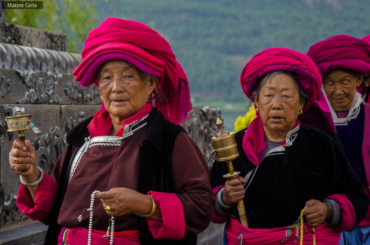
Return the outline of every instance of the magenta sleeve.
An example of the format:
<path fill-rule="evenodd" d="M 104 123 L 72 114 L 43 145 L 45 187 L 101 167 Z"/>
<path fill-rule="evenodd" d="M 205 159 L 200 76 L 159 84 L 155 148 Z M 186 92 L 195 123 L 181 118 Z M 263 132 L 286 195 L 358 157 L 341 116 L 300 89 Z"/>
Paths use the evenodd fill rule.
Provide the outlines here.
<path fill-rule="evenodd" d="M 162 217 L 162 221 L 153 220 L 147 217 L 147 222 L 150 230 L 152 234 L 155 239 L 170 239 L 177 240 L 183 238 L 185 235 L 185 220 L 183 207 L 181 202 L 175 193 L 171 193 L 155 192 L 151 191 L 149 193 L 152 197 L 156 205 L 161 211 Z"/>
<path fill-rule="evenodd" d="M 17 205 L 21 212 L 33 220 L 43 220 L 51 212 L 54 202 L 57 190 L 58 185 L 48 174 L 44 173 L 43 179 L 39 185 L 36 194 L 34 202 L 28 189 L 25 185 L 21 184 L 18 191 L 18 196 L 16 201 Z"/>
<path fill-rule="evenodd" d="M 356 215 L 353 207 L 351 203 L 347 197 L 345 195 L 341 194 L 333 194 L 329 196 L 325 199 L 330 199 L 335 201 L 338 203 L 342 213 L 342 220 L 340 226 L 341 226 L 341 230 L 345 231 L 349 231 L 353 229 L 353 228 L 356 223 Z"/>

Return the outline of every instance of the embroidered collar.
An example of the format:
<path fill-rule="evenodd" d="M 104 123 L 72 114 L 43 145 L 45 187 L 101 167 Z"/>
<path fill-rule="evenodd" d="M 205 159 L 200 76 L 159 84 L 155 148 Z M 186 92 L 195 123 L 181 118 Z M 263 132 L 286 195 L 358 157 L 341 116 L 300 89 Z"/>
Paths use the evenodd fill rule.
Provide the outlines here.
<path fill-rule="evenodd" d="M 358 115 L 360 111 L 360 106 L 363 101 L 360 94 L 357 92 L 356 92 L 353 104 L 352 105 L 346 118 L 338 118 L 336 113 L 331 104 L 330 102 L 329 105 L 332 117 L 335 125 L 341 125 L 346 124 L 353 119 L 357 118 Z"/>
<path fill-rule="evenodd" d="M 298 135 L 298 132 L 300 128 L 300 125 L 298 125 L 298 126 L 294 128 L 290 131 L 287 133 L 286 138 L 286 142 L 284 146 L 287 147 L 292 146 L 294 141 Z"/>
<path fill-rule="evenodd" d="M 150 114 L 147 114 L 139 120 L 137 121 L 135 121 L 129 124 L 126 124 L 123 129 L 123 138 L 129 137 L 129 136 L 133 135 L 134 132 L 147 125 L 147 119 L 149 115 Z"/>
<path fill-rule="evenodd" d="M 294 128 L 290 131 L 287 134 L 285 140 L 285 144 L 281 145 L 271 149 L 265 156 L 266 157 L 275 153 L 281 152 L 285 152 L 285 148 L 288 147 L 292 146 L 294 142 L 298 135 L 298 132 L 300 128 L 300 125 L 298 125 L 298 126 Z"/>
<path fill-rule="evenodd" d="M 266 147 L 266 142 L 264 136 L 265 135 L 262 122 L 259 114 L 251 123 L 248 127 L 243 137 L 242 144 L 243 149 L 247 157 L 254 165 L 258 166 L 260 163 L 264 155 Z M 296 123 L 292 130 L 287 133 L 286 138 L 281 144 L 287 146 L 291 146 L 295 138 L 294 133 L 298 131 L 300 123 L 298 119 L 297 119 Z"/>
<path fill-rule="evenodd" d="M 96 113 L 91 121 L 87 127 L 90 133 L 91 137 L 102 136 L 107 136 L 111 130 L 112 124 L 111 118 L 109 113 L 105 109 Z M 123 136 L 124 132 L 126 133 L 134 128 L 138 121 L 141 122 L 141 119 L 146 118 L 151 110 L 153 106 L 149 103 L 148 103 L 133 115 L 124 120 L 120 129 L 114 136 Z"/>

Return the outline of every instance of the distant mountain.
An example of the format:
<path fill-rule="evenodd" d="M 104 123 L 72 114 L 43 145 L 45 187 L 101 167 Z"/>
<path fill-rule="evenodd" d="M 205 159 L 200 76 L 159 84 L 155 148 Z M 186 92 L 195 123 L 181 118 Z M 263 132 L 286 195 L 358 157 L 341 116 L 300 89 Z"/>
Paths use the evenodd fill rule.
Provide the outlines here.
<path fill-rule="evenodd" d="M 178 59 L 183 66 L 189 78 L 192 97 L 197 101 L 206 102 L 212 100 L 222 100 L 230 102 L 241 102 L 246 100 L 241 90 L 239 80 L 240 72 L 249 58 L 258 52 L 266 48 L 280 46 L 298 50 L 305 53 L 311 45 L 321 40 L 337 34 L 346 34 L 358 37 L 362 37 L 370 33 L 370 1 L 366 0 L 242 0 L 133 0 L 121 1 L 117 0 L 115 9 L 118 17 L 133 19 L 148 24 L 165 36 L 173 48 Z M 99 22 L 103 21 L 106 17 L 113 16 L 113 0 L 106 1 L 94 0 L 93 4 L 97 10 Z"/>

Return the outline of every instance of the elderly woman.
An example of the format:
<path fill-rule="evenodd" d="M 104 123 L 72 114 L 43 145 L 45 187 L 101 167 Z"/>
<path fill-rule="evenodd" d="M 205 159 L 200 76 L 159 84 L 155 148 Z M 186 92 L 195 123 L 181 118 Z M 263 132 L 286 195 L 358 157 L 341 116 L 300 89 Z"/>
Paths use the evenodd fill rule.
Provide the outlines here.
<path fill-rule="evenodd" d="M 362 97 L 363 97 L 363 101 L 366 103 L 370 103 L 370 74 L 364 74 L 364 78 L 363 82 L 357 89 L 358 92 L 361 93 Z M 370 35 L 368 35 L 362 38 L 362 39 L 366 41 L 370 44 Z"/>
<path fill-rule="evenodd" d="M 210 186 L 208 168 L 198 148 L 178 124 L 186 118 L 191 108 L 187 78 L 170 47 L 167 41 L 151 28 L 136 21 L 109 18 L 88 35 L 82 54 L 82 62 L 74 71 L 75 78 L 83 86 L 96 84 L 101 92 L 104 108 L 69 132 L 67 136 L 68 148 L 56 162 L 51 177 L 44 173 L 37 167 L 35 151 L 30 142 L 14 141 L 9 157 L 11 168 L 21 176 L 21 184 L 18 195 L 17 202 L 19 209 L 32 219 L 40 220 L 50 225 L 45 244 L 196 244 L 196 235 L 207 227 L 213 215 L 214 195 Z"/>
<path fill-rule="evenodd" d="M 370 143 L 369 139 L 370 135 L 370 105 L 363 102 L 360 94 L 356 91 L 356 87 L 360 86 L 363 80 L 364 74 L 370 74 L 370 44 L 363 40 L 354 37 L 343 35 L 337 35 L 322 41 L 310 47 L 307 55 L 310 56 L 317 65 L 323 77 L 323 88 L 327 97 L 336 128 L 346 156 L 368 195 L 370 198 Z M 370 244 L 370 214 L 368 211 L 367 215 L 359 225 L 351 232 L 344 232 L 342 237 L 344 244 Z"/>
<path fill-rule="evenodd" d="M 315 65 L 309 57 L 296 51 L 284 48 L 272 48 L 263 51 L 253 57 L 245 67 L 241 75 L 241 83 L 243 91 L 255 104 L 257 116 L 246 129 L 235 134 L 240 156 L 233 161 L 235 170 L 240 171 L 240 177 L 225 181 L 222 176 L 227 170 L 226 164 L 216 162 L 211 171 L 211 184 L 217 197 L 216 210 L 213 221 L 219 223 L 229 220 L 226 229 L 226 244 L 294 244 L 299 240 L 301 244 L 338 244 L 341 230 L 351 230 L 365 215 L 368 202 L 364 190 L 347 161 L 338 142 L 334 136 L 335 130 L 327 103 L 321 92 L 321 76 Z M 244 200 L 245 211 L 249 227 L 241 226 L 236 205 L 240 200 Z"/>

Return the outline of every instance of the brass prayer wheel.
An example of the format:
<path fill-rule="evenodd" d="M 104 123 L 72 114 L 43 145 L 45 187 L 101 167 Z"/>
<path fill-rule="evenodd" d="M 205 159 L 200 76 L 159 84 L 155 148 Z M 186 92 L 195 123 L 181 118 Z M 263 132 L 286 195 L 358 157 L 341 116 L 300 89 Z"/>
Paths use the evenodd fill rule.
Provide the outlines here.
<path fill-rule="evenodd" d="M 233 133 L 230 133 L 226 131 L 222 128 L 223 124 L 223 123 L 218 117 L 216 123 L 216 124 L 220 129 L 216 136 L 212 138 L 213 146 L 216 153 L 217 161 L 222 162 L 232 161 L 233 160 L 240 156 L 239 155 L 236 142 Z"/>
<path fill-rule="evenodd" d="M 21 110 L 18 108 L 15 116 L 7 117 L 6 116 L 6 120 L 8 128 L 7 132 L 11 132 L 18 131 L 19 133 L 19 139 L 23 140 L 24 141 L 25 139 L 24 130 L 28 130 L 31 129 L 30 123 L 32 122 L 31 117 L 32 119 L 32 115 L 30 114 L 23 115 L 21 114 Z"/>
<path fill-rule="evenodd" d="M 27 114 L 29 115 L 22 115 L 18 116 L 6 117 L 8 128 L 7 132 L 12 132 L 17 131 L 26 130 L 30 129 L 30 124 L 32 116 L 33 115 Z"/>

